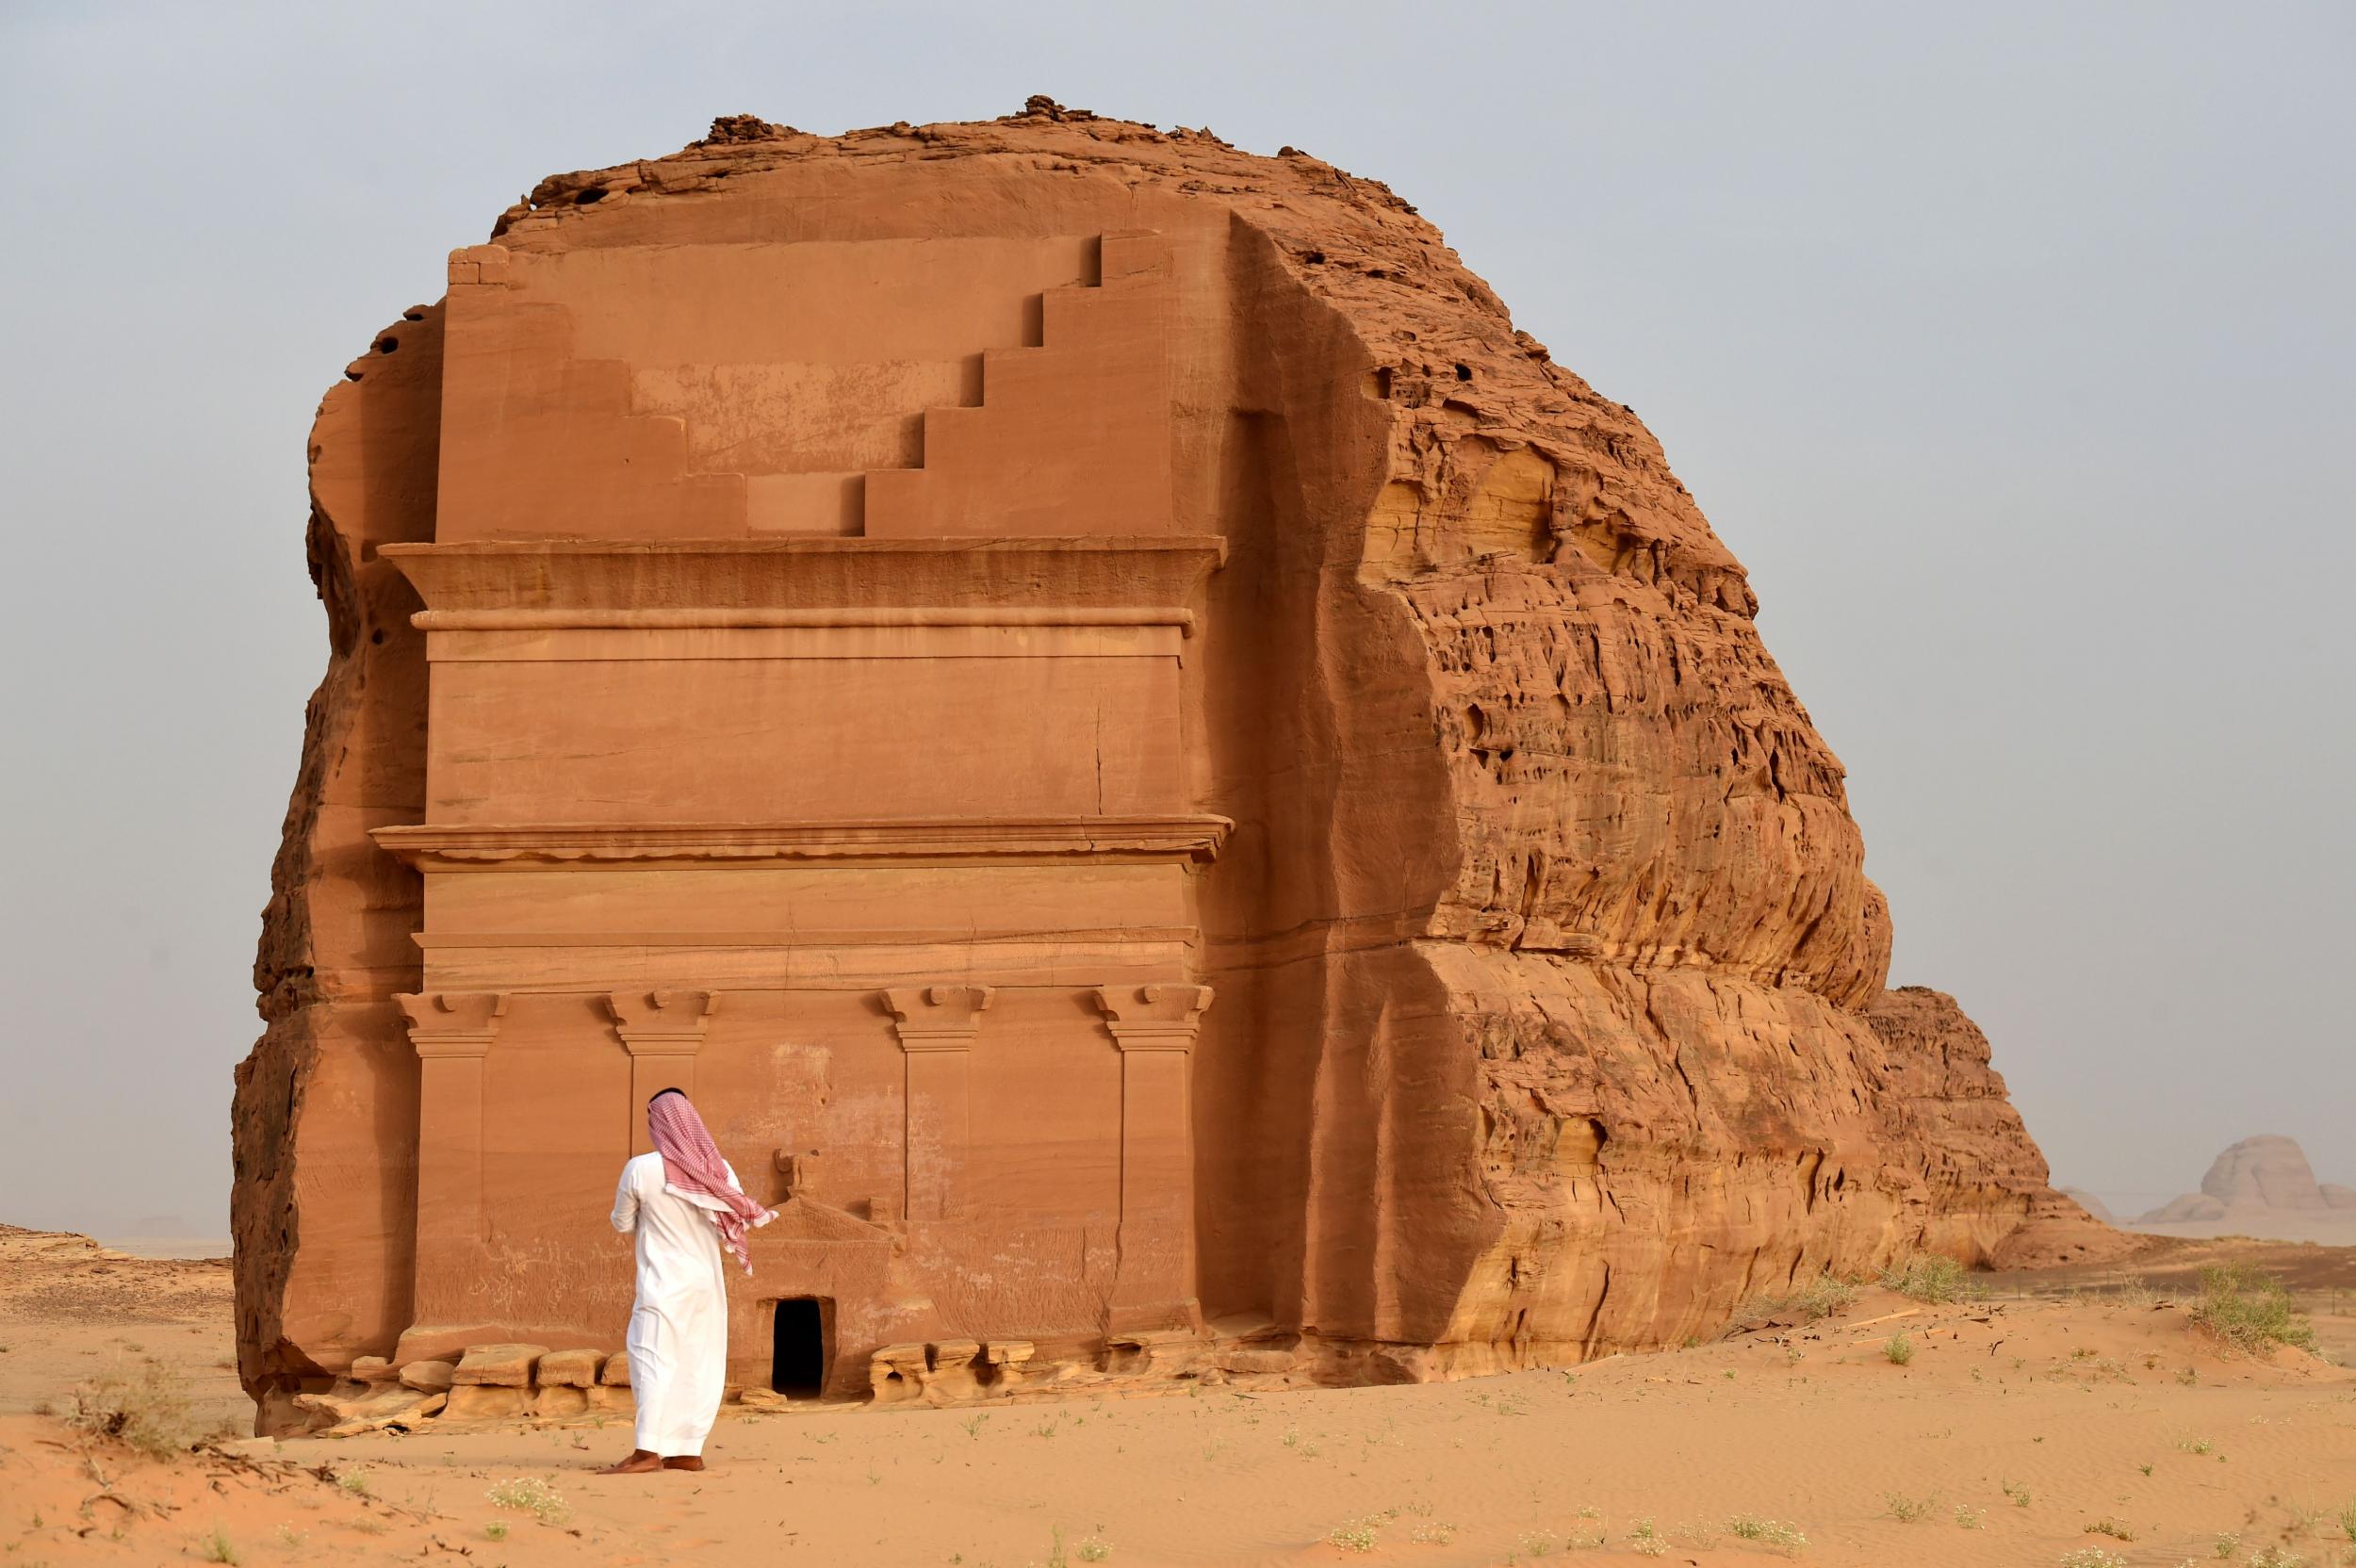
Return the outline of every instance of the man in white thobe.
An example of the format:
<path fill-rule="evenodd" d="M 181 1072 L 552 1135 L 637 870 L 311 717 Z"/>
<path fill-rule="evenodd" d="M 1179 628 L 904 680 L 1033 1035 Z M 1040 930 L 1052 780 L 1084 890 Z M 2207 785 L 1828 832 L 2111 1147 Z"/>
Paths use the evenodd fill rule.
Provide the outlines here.
<path fill-rule="evenodd" d="M 630 1474 L 663 1469 L 702 1470 L 702 1449 L 717 1415 L 726 1385 L 728 1313 L 723 1246 L 744 1262 L 744 1231 L 774 1217 L 744 1195 L 732 1168 L 720 1156 L 699 1117 L 683 1093 L 668 1088 L 649 1101 L 648 1115 L 656 1148 L 625 1163 L 611 1217 L 616 1232 L 634 1234 L 636 1296 L 626 1342 L 636 1412 L 634 1452 L 603 1473 Z"/>

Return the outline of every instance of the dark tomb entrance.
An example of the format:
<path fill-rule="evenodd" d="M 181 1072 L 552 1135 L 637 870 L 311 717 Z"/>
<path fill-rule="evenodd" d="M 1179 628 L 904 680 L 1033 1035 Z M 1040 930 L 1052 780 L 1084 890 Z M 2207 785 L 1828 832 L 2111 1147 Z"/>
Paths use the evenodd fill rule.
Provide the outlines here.
<path fill-rule="evenodd" d="M 816 1298 L 793 1298 L 777 1300 L 774 1313 L 772 1390 L 791 1396 L 816 1397 L 824 1390 L 832 1302 Z"/>

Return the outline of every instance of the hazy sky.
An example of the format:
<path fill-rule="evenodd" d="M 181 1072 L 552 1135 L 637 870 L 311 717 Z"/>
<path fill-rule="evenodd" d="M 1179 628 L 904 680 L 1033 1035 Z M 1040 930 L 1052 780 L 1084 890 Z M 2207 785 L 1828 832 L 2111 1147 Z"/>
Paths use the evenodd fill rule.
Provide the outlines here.
<path fill-rule="evenodd" d="M 150 1215 L 225 1231 L 231 1071 L 257 1032 L 248 969 L 325 628 L 304 570 L 304 434 L 319 395 L 401 308 L 442 293 L 443 259 L 543 174 L 677 150 L 720 113 L 749 112 L 812 130 L 1000 115 L 1034 93 L 1154 122 L 1209 126 L 1250 151 L 1297 144 L 1415 201 L 1557 357 L 1643 415 L 1759 591 L 1766 638 L 1839 755 L 1899 933 L 1894 979 L 1951 989 L 1979 1021 L 2057 1176 L 2141 1206 L 2190 1186 L 2222 1144 L 2260 1130 L 2300 1137 L 2325 1178 L 2356 1183 L 2356 1068 L 2345 987 L 2356 943 L 2356 8 L 2343 5 L 1701 7 L 1414 5 L 957 6 L 125 5 L 8 2 L 0 10 L 0 140 L 8 180 L 0 400 L 9 606 L 4 627 L 8 859 L 0 1220 L 111 1230 Z"/>

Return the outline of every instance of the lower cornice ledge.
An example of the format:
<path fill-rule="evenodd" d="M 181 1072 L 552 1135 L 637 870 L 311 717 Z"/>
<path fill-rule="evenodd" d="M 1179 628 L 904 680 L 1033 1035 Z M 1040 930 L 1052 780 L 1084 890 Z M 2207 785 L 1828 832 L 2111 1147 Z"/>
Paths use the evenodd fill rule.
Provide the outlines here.
<path fill-rule="evenodd" d="M 752 865 L 846 859 L 1009 859 L 1088 858 L 1207 861 L 1215 858 L 1234 823 L 1214 814 L 844 820 L 774 824 L 624 824 L 603 823 L 417 825 L 378 828 L 370 835 L 382 848 L 417 869 L 466 869 L 512 863 L 616 862 L 704 862 Z"/>

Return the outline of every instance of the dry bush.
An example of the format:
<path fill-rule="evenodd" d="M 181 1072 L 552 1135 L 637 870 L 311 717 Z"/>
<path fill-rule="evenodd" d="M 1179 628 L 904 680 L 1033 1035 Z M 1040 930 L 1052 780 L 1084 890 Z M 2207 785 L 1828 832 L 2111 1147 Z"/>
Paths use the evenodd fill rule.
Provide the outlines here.
<path fill-rule="evenodd" d="M 196 1417 L 184 1376 L 174 1368 L 150 1361 L 135 1368 L 114 1367 L 74 1387 L 70 1409 L 62 1415 L 69 1426 L 91 1437 L 119 1443 L 152 1457 L 164 1458 L 188 1451 L 205 1432 L 205 1425 Z"/>
<path fill-rule="evenodd" d="M 1917 1300 L 1931 1304 L 1945 1304 L 1965 1298 L 1972 1293 L 1964 1266 L 1942 1254 L 1917 1252 L 1885 1269 L 1878 1278 L 1881 1285 Z"/>
<path fill-rule="evenodd" d="M 2294 1309 L 2284 1286 L 2250 1265 L 2238 1263 L 2205 1266 L 2201 1272 L 2201 1299 L 2190 1314 L 2192 1323 L 2223 1343 L 2249 1354 L 2264 1353 L 2279 1344 L 2313 1352 L 2316 1339 L 2310 1320 Z"/>

